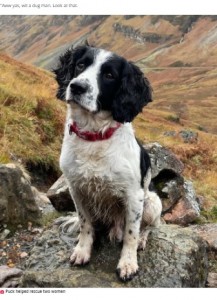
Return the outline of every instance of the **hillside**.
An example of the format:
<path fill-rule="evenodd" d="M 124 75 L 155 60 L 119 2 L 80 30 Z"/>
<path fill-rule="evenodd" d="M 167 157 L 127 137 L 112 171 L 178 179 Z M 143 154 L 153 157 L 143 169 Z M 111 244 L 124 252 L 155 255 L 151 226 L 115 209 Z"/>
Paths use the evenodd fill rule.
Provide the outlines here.
<path fill-rule="evenodd" d="M 59 172 L 58 163 L 58 159 L 61 145 L 65 113 L 63 104 L 59 101 L 55 99 L 55 83 L 50 73 L 32 66 L 25 65 L 7 56 L 0 54 L 0 151 L 0 163 L 6 163 L 12 161 L 23 163 L 29 171 L 45 172 L 45 177 L 50 174 L 57 175 Z"/>
<path fill-rule="evenodd" d="M 192 126 L 216 134 L 217 130 L 217 105 L 216 101 L 217 91 L 217 16 L 211 16 L 0 16 L 0 50 L 9 54 L 21 61 L 34 64 L 48 69 L 53 68 L 60 53 L 73 44 L 75 45 L 87 39 L 90 44 L 114 51 L 137 63 L 143 70 L 151 81 L 154 91 L 154 101 L 151 105 L 158 115 L 158 109 L 170 112 L 183 120 L 191 121 Z"/>

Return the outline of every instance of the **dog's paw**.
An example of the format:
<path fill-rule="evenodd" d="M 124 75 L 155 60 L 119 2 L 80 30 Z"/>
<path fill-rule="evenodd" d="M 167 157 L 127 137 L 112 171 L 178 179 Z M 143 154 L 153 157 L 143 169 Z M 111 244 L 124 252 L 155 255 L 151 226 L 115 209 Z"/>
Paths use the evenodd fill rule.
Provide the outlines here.
<path fill-rule="evenodd" d="M 86 265 L 90 260 L 90 251 L 88 251 L 83 247 L 81 247 L 77 245 L 74 250 L 70 258 L 70 263 L 76 266 L 81 265 Z"/>
<path fill-rule="evenodd" d="M 138 272 L 138 264 L 134 262 L 134 263 L 131 261 L 126 261 L 122 262 L 119 262 L 118 266 L 116 270 L 117 274 L 121 281 L 125 282 L 133 279 L 133 278 Z"/>

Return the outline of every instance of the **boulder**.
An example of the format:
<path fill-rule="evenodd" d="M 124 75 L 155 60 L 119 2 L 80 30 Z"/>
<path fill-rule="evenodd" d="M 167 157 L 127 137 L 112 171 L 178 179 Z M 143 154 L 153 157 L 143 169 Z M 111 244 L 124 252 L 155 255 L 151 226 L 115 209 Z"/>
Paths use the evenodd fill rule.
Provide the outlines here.
<path fill-rule="evenodd" d="M 34 197 L 36 203 L 43 215 L 45 215 L 47 214 L 55 211 L 55 209 L 50 200 L 47 196 L 46 193 L 40 192 L 36 187 L 32 186 L 31 187 Z"/>
<path fill-rule="evenodd" d="M 138 251 L 138 261 L 140 268 L 138 275 L 131 281 L 124 283 L 120 282 L 115 272 L 121 250 L 121 244 L 110 243 L 101 233 L 101 238 L 95 243 L 90 263 L 86 266 L 80 267 L 71 266 L 69 262 L 70 255 L 75 242 L 73 238 L 63 237 L 63 232 L 60 233 L 57 226 L 54 226 L 48 230 L 44 231 L 32 250 L 29 258 L 26 263 L 24 272 L 21 281 L 20 287 L 57 287 L 61 288 L 84 287 L 188 287 L 204 287 L 207 277 L 207 270 L 208 266 L 207 262 L 206 243 L 196 234 L 189 229 L 180 227 L 176 225 L 163 225 L 156 229 L 152 229 L 149 236 L 145 251 Z"/>
<path fill-rule="evenodd" d="M 63 174 L 51 187 L 48 191 L 47 194 L 47 196 L 50 200 L 52 204 L 57 211 L 74 211 L 75 209 L 75 207 L 71 197 L 69 193 L 69 189 L 65 179 Z"/>
<path fill-rule="evenodd" d="M 200 216 L 200 209 L 195 192 L 193 186 L 192 182 L 188 181 L 184 181 L 184 185 L 178 187 L 177 190 L 180 194 L 181 196 L 180 198 L 175 204 L 169 211 L 165 213 L 163 217 L 166 222 L 176 224 L 182 225 L 186 225 L 191 223 L 197 218 Z"/>
<path fill-rule="evenodd" d="M 41 215 L 41 213 L 36 203 L 35 199 L 30 182 L 30 178 L 26 172 L 22 167 L 15 164 L 7 164 L 5 165 L 1 164 L 0 167 L 0 224 L 16 225 L 21 224 L 25 225 L 29 222 L 37 223 Z"/>
<path fill-rule="evenodd" d="M 193 185 L 190 181 L 186 181 L 181 174 L 182 174 L 184 167 L 183 163 L 169 150 L 157 143 L 151 143 L 143 146 L 148 152 L 151 160 L 152 172 L 152 185 L 153 189 L 157 192 L 162 201 L 163 210 L 162 214 L 164 219 L 167 223 L 170 223 L 182 225 L 186 225 L 194 221 L 200 214 L 200 208 L 195 191 L 194 190 Z"/>
<path fill-rule="evenodd" d="M 207 248 L 208 252 L 209 266 L 209 270 L 206 287 L 217 287 L 217 224 L 215 223 L 209 223 L 211 224 L 196 225 L 192 225 L 190 226 L 191 230 L 197 234 L 206 242 L 208 246 Z"/>
<path fill-rule="evenodd" d="M 8 288 L 13 287 L 17 287 L 19 284 L 20 278 L 22 274 L 23 273 L 21 269 L 15 268 L 11 268 L 6 265 L 2 265 L 1 267 L 0 265 L 0 287 Z"/>
<path fill-rule="evenodd" d="M 193 143 L 197 142 L 198 138 L 198 133 L 190 130 L 183 130 L 179 132 L 179 136 L 182 138 L 185 143 Z"/>
<path fill-rule="evenodd" d="M 142 146 L 147 150 L 151 160 L 152 172 L 152 178 L 154 178 L 158 176 L 161 172 L 166 170 L 169 175 L 171 171 L 171 173 L 174 174 L 179 175 L 183 172 L 184 168 L 183 164 L 171 151 L 166 148 L 155 142 L 156 143 L 150 143 Z"/>
<path fill-rule="evenodd" d="M 196 143 L 198 140 L 198 133 L 187 129 L 185 129 L 178 132 L 174 131 L 168 131 L 164 132 L 164 136 L 172 137 L 176 137 L 176 138 L 178 137 L 182 139 L 185 143 Z"/>
<path fill-rule="evenodd" d="M 211 224 L 195 225 L 191 225 L 191 230 L 195 232 L 203 239 L 207 242 L 210 250 L 216 252 L 217 252 L 217 224 L 215 223 Z"/>

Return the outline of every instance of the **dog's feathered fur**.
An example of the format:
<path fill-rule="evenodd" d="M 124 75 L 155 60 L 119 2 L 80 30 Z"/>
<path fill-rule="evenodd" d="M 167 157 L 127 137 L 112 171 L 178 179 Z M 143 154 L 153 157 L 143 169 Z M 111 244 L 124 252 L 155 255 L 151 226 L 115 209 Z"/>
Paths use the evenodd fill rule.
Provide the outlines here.
<path fill-rule="evenodd" d="M 147 103 L 152 100 L 150 84 L 138 67 L 113 53 L 100 49 L 84 46 L 75 49 L 71 49 L 61 56 L 58 66 L 55 71 L 57 81 L 59 85 L 57 97 L 62 100 L 66 100 L 68 108 L 64 138 L 60 160 L 60 165 L 66 179 L 79 216 L 80 226 L 79 240 L 70 258 L 72 263 L 79 265 L 87 263 L 90 259 L 95 227 L 100 223 L 105 224 L 109 231 L 110 240 L 116 239 L 123 242 L 121 256 L 117 269 L 121 280 L 129 280 L 135 275 L 138 269 L 137 258 L 137 248 L 145 248 L 147 233 L 140 237 L 141 226 L 145 224 L 157 225 L 160 223 L 161 203 L 156 194 L 148 190 L 151 179 L 150 161 L 148 155 L 135 138 L 131 122 Z M 104 132 L 121 124 L 109 139 L 94 142 L 85 140 L 79 137 L 75 133 L 70 134 L 68 127 L 72 122 L 76 123 L 81 132 Z"/>

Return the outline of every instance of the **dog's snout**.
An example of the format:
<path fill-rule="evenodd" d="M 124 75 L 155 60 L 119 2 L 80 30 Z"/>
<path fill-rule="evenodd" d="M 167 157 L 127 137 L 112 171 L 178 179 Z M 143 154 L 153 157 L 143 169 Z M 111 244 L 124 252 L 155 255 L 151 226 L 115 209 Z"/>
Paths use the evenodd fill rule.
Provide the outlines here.
<path fill-rule="evenodd" d="M 81 95 L 85 93 L 86 91 L 87 93 L 87 87 L 84 83 L 80 83 L 76 82 L 77 83 L 71 83 L 70 86 L 71 93 L 74 95 Z"/>

